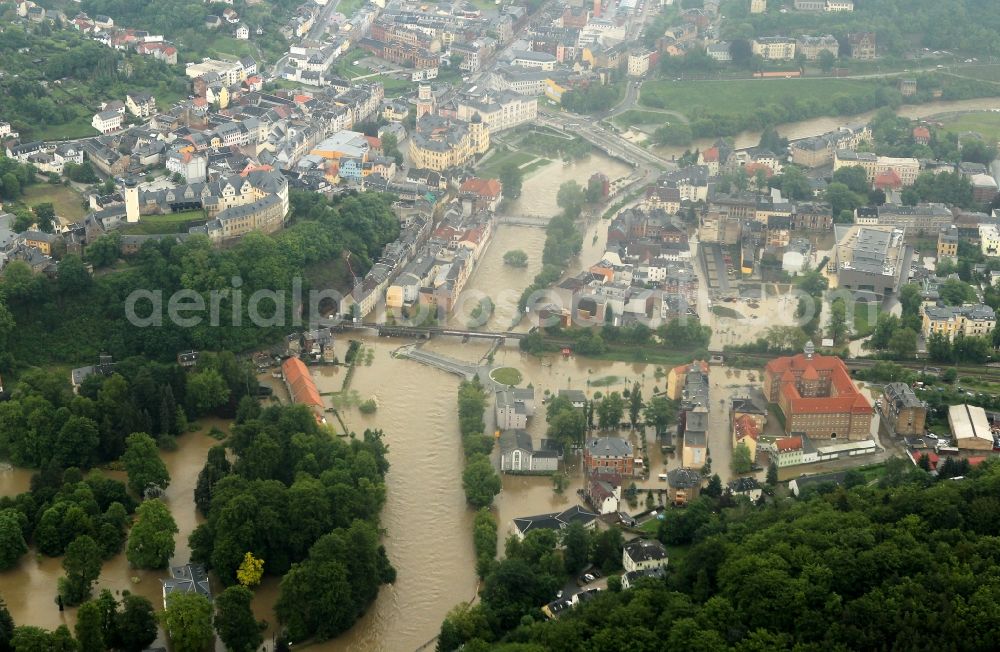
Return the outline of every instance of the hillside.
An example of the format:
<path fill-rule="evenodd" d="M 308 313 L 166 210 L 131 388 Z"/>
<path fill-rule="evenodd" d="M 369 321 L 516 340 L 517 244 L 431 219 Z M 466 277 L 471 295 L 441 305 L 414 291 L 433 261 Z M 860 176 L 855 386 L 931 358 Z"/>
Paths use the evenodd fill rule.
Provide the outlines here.
<path fill-rule="evenodd" d="M 670 526 L 694 542 L 682 559 L 672 559 L 667 580 L 647 582 L 626 592 L 608 591 L 555 621 L 542 622 L 541 614 L 523 615 L 517 628 L 497 631 L 488 594 L 484 593 L 482 628 L 469 627 L 466 631 L 498 642 L 469 641 L 464 650 L 550 651 L 621 650 L 821 650 L 924 649 L 993 650 L 1000 630 L 1000 545 L 1000 464 L 984 465 L 963 479 L 937 479 L 896 459 L 879 485 L 856 486 L 847 490 L 830 486 L 806 500 L 785 498 L 761 508 L 745 503 L 720 509 L 720 502 L 703 498 Z"/>

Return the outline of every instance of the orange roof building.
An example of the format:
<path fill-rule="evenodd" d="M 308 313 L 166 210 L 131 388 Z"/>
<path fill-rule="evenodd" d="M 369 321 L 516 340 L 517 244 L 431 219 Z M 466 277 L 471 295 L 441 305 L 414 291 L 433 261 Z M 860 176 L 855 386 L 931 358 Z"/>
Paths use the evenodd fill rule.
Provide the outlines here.
<path fill-rule="evenodd" d="M 324 405 L 310 372 L 304 363 L 298 358 L 290 357 L 282 365 L 282 374 L 293 403 L 308 406 L 312 409 L 318 422 L 323 423 L 325 420 L 323 416 Z"/>
<path fill-rule="evenodd" d="M 872 410 L 871 404 L 857 389 L 843 361 L 839 357 L 814 355 L 811 344 L 807 344 L 806 353 L 772 360 L 765 367 L 763 381 L 764 394 L 770 402 L 778 404 L 785 416 L 785 430 L 787 435 L 805 435 L 812 439 L 861 441 L 870 437 Z"/>
<path fill-rule="evenodd" d="M 887 169 L 876 175 L 873 184 L 876 190 L 895 190 L 901 188 L 903 184 L 900 176 L 895 170 Z"/>
<path fill-rule="evenodd" d="M 666 395 L 670 400 L 679 401 L 682 395 L 682 391 L 685 385 L 687 373 L 693 368 L 700 371 L 704 374 L 709 374 L 709 362 L 702 360 L 695 360 L 691 363 L 688 363 L 676 366 L 668 372 L 667 379 L 667 386 Z"/>
<path fill-rule="evenodd" d="M 500 197 L 502 192 L 502 187 L 499 180 L 490 178 L 474 178 L 466 179 L 460 186 L 460 193 L 470 193 L 484 198 L 491 199 Z"/>
<path fill-rule="evenodd" d="M 760 435 L 760 431 L 757 420 L 751 415 L 747 414 L 742 414 L 734 419 L 733 428 L 733 447 L 735 448 L 741 444 L 745 445 L 749 451 L 751 460 L 756 460 L 757 445 Z"/>

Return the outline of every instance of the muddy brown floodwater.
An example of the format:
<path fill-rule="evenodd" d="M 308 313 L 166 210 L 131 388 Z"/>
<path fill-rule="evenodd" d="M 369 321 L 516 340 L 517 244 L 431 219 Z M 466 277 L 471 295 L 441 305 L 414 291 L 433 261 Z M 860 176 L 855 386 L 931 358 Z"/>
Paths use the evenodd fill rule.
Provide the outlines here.
<path fill-rule="evenodd" d="M 590 177 L 596 172 L 601 171 L 612 181 L 631 173 L 632 168 L 595 150 L 591 155 L 586 158 L 567 164 L 562 161 L 557 160 L 528 174 L 523 183 L 521 197 L 504 210 L 511 215 L 523 215 L 549 217 L 561 212 L 555 200 L 561 183 L 572 180 L 585 187 Z"/>
<path fill-rule="evenodd" d="M 33 625 L 53 629 L 64 623 L 72 630 L 75 623 L 76 609 L 59 612 L 55 602 L 57 580 L 62 575 L 61 558 L 50 558 L 37 554 L 33 548 L 22 559 L 18 566 L 0 574 L 0 591 L 16 623 Z M 188 537 L 202 519 L 197 515 L 193 501 L 193 490 L 209 448 L 219 442 L 207 434 L 212 425 L 226 430 L 229 423 L 219 420 L 201 420 L 202 429 L 179 437 L 177 450 L 161 453 L 170 474 L 171 483 L 166 492 L 165 499 L 177 524 L 176 549 L 171 564 L 183 564 L 190 560 Z M 95 588 L 95 594 L 105 587 L 117 593 L 125 590 L 147 597 L 158 610 L 163 605 L 160 580 L 167 577 L 167 573 L 159 571 L 143 571 L 130 568 L 123 552 L 105 562 Z M 0 488 L 6 496 L 27 490 L 32 471 L 23 469 L 0 471 Z M 108 476 L 125 480 L 124 472 L 107 472 Z M 159 644 L 166 644 L 161 633 Z"/>

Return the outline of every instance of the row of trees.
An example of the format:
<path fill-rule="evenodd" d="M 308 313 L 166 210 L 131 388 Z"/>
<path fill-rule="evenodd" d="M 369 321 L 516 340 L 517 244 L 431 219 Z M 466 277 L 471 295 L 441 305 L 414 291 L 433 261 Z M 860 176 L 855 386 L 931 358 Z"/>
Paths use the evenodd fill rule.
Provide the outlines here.
<path fill-rule="evenodd" d="M 21 652 L 142 652 L 157 639 L 157 616 L 151 604 L 146 598 L 124 591 L 120 600 L 108 590 L 103 590 L 98 597 L 83 602 L 78 609 L 73 633 L 64 625 L 52 632 L 33 626 L 16 626 L 4 603 L 0 600 L 0 649 Z M 172 594 L 162 615 L 162 623 L 169 632 L 173 649 L 179 652 L 201 652 L 212 644 L 216 633 L 231 652 L 254 652 L 262 644 L 261 625 L 255 621 L 251 607 L 252 593 L 243 586 L 232 586 L 215 597 L 214 604 L 199 594 Z"/>
<path fill-rule="evenodd" d="M 532 284 L 525 288 L 519 300 L 519 311 L 524 312 L 530 299 L 533 294 L 548 287 L 557 281 L 571 258 L 579 253 L 582 248 L 582 234 L 576 224 L 586 200 L 585 190 L 573 181 L 562 183 L 557 194 L 557 203 L 564 211 L 551 219 L 546 227 L 546 238 L 543 250 L 542 260 L 543 264 L 542 269 L 534 278 Z"/>
<path fill-rule="evenodd" d="M 487 508 L 501 489 L 501 480 L 488 456 L 493 448 L 493 439 L 485 431 L 484 412 L 486 408 L 486 393 L 477 377 L 470 381 L 464 381 L 459 385 L 458 400 L 459 424 L 465 458 L 465 468 L 463 472 L 463 485 L 468 503 L 477 508 Z"/>

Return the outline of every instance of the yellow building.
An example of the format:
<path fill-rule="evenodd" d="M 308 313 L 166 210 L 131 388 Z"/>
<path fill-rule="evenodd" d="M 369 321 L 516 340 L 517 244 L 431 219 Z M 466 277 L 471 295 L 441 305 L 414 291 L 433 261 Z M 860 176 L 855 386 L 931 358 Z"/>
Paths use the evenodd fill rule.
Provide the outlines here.
<path fill-rule="evenodd" d="M 958 242 L 957 228 L 953 226 L 941 228 L 938 235 L 937 248 L 937 256 L 938 260 L 945 258 L 956 258 Z"/>
<path fill-rule="evenodd" d="M 705 374 L 709 373 L 709 364 L 705 361 L 700 361 L 696 360 L 689 364 L 680 365 L 671 369 L 668 373 L 667 378 L 667 388 L 666 393 L 668 398 L 675 401 L 681 400 L 684 387 L 688 371 L 693 367 L 699 368 Z"/>
<path fill-rule="evenodd" d="M 489 129 L 478 115 L 473 116 L 470 122 L 446 119 L 439 116 L 425 115 L 420 118 L 410 140 L 409 151 L 413 167 L 430 169 L 440 171 L 462 166 L 475 157 L 488 151 L 490 142 Z"/>
<path fill-rule="evenodd" d="M 733 425 L 733 440 L 732 442 L 734 450 L 741 444 L 745 445 L 749 451 L 751 461 L 756 460 L 757 446 L 760 430 L 756 420 L 750 415 L 741 415 L 735 421 Z"/>
<path fill-rule="evenodd" d="M 960 306 L 929 306 L 924 309 L 922 330 L 925 338 L 929 338 L 932 333 L 944 334 L 950 341 L 960 333 L 967 337 L 981 337 L 990 335 L 996 324 L 995 310 L 984 304 Z"/>

